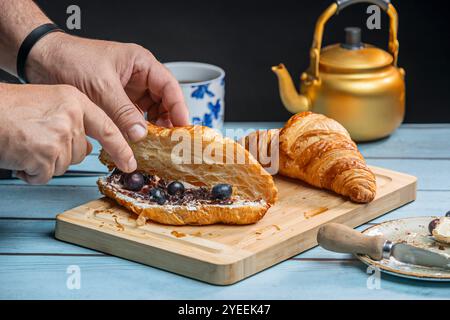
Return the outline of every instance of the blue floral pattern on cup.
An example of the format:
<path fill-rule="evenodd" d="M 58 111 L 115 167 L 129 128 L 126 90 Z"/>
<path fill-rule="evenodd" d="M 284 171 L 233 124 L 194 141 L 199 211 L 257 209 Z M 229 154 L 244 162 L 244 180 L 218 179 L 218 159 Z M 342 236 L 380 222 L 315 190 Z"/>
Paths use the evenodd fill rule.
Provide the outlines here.
<path fill-rule="evenodd" d="M 197 117 L 193 117 L 192 120 L 192 124 L 195 125 L 203 125 L 203 122 L 201 118 Z"/>
<path fill-rule="evenodd" d="M 219 120 L 221 107 L 220 99 L 217 99 L 216 103 L 208 102 L 208 109 L 212 112 L 208 113 L 205 113 L 202 120 L 200 117 L 193 117 L 191 122 L 195 125 L 201 125 L 211 127 L 213 127 L 213 119 Z"/>
<path fill-rule="evenodd" d="M 191 97 L 195 98 L 196 99 L 204 99 L 204 96 L 207 95 L 210 97 L 214 97 L 215 96 L 214 93 L 209 90 L 209 84 L 204 84 L 206 85 L 201 85 L 193 86 L 191 87 L 196 89 L 192 92 Z"/>
<path fill-rule="evenodd" d="M 212 129 L 213 123 L 211 114 L 206 114 L 204 115 L 203 124 L 204 126 L 211 127 Z"/>
<path fill-rule="evenodd" d="M 208 108 L 212 113 L 212 114 L 216 120 L 219 119 L 219 115 L 221 108 L 220 99 L 217 99 L 216 103 L 208 102 Z"/>
<path fill-rule="evenodd" d="M 213 127 L 212 115 L 210 114 L 204 114 L 203 119 L 198 118 L 200 117 L 195 117 L 192 119 L 192 123 L 195 125 L 200 125 L 209 127 Z"/>

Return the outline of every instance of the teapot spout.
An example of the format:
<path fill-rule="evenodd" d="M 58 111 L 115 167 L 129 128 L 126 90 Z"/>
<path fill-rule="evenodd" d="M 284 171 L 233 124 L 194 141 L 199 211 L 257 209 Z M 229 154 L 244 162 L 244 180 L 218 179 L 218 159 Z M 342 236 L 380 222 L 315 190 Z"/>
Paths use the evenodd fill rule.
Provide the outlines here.
<path fill-rule="evenodd" d="M 287 110 L 293 113 L 297 113 L 307 111 L 311 108 L 310 107 L 311 103 L 307 97 L 298 93 L 295 87 L 290 74 L 284 65 L 285 64 L 280 64 L 280 65 L 272 67 L 272 71 L 277 75 L 278 79 L 280 96 L 283 103 Z"/>

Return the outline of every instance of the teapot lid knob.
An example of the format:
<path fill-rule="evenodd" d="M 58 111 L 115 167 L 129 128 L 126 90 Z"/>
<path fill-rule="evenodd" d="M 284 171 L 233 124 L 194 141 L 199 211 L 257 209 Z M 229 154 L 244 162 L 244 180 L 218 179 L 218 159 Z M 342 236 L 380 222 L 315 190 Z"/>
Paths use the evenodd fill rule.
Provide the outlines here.
<path fill-rule="evenodd" d="M 361 28 L 355 27 L 348 27 L 346 28 L 345 29 L 345 42 L 341 46 L 346 49 L 353 50 L 357 50 L 365 47 L 361 40 Z"/>

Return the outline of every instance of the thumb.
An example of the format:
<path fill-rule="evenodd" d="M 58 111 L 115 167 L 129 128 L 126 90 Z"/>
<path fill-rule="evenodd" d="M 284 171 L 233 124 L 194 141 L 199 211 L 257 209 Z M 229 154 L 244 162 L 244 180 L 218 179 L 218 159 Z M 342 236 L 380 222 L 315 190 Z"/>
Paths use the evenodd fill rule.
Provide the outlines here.
<path fill-rule="evenodd" d="M 143 113 L 134 105 L 125 92 L 119 79 L 112 77 L 108 84 L 104 86 L 102 90 L 97 94 L 98 99 L 97 103 L 115 123 L 125 137 L 131 142 L 136 142 L 146 137 L 147 133 L 147 125 Z"/>

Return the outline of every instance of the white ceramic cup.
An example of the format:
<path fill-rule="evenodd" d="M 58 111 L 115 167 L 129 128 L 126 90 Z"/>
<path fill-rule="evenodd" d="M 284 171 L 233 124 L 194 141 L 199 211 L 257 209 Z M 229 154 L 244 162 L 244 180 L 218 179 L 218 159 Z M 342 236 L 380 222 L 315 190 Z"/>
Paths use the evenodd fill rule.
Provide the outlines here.
<path fill-rule="evenodd" d="M 209 64 L 194 62 L 172 62 L 164 64 L 172 73 L 178 81 L 182 89 L 187 106 L 189 110 L 191 123 L 207 126 L 218 130 L 222 129 L 224 118 L 225 77 L 225 71 L 219 67 Z"/>

